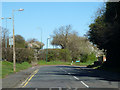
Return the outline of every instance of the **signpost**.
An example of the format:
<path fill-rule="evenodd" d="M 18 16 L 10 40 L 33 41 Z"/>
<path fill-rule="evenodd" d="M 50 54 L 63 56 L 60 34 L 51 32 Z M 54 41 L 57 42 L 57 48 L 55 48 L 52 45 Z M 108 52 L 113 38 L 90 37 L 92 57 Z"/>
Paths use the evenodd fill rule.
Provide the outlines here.
<path fill-rule="evenodd" d="M 13 38 L 11 36 L 9 39 L 9 43 L 10 49 L 12 47 L 13 43 Z"/>

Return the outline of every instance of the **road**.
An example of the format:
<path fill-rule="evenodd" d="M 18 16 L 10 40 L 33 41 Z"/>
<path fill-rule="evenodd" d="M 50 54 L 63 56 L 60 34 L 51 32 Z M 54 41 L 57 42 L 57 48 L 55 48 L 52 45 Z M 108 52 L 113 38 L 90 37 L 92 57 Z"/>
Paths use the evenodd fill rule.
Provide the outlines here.
<path fill-rule="evenodd" d="M 27 78 L 26 81 L 21 84 L 20 87 L 25 88 L 118 88 L 119 85 L 118 84 L 119 80 L 117 75 L 109 72 L 101 71 L 97 70 L 84 67 L 72 66 L 42 66 L 44 67 L 40 67 L 40 68 L 35 70 L 30 76 L 30 77 Z"/>

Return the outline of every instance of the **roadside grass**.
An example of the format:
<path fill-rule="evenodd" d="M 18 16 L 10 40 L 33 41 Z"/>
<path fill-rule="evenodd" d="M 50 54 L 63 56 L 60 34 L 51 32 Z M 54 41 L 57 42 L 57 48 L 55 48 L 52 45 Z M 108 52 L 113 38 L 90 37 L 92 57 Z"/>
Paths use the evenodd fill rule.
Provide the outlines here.
<path fill-rule="evenodd" d="M 0 62 L 2 63 L 2 78 L 3 78 L 8 75 L 14 73 L 13 70 L 13 63 L 11 62 L 5 61 Z M 16 63 L 16 72 L 20 72 L 18 71 L 26 69 L 28 68 L 32 66 L 32 64 L 31 66 L 28 62 L 24 62 L 20 64 L 18 63 Z"/>
<path fill-rule="evenodd" d="M 58 61 L 53 61 L 47 62 L 43 60 L 39 60 L 41 61 L 38 61 L 38 65 L 70 65 L 72 63 L 68 62 Z"/>
<path fill-rule="evenodd" d="M 2 66 L 2 77 L 0 77 L 0 78 L 4 78 L 4 77 L 13 73 L 14 73 L 13 70 L 13 63 L 11 62 L 5 61 L 1 61 L 0 63 Z M 56 61 L 58 60 L 54 61 L 47 62 L 44 60 L 40 60 L 39 62 L 38 60 L 38 65 L 71 65 L 71 62 L 70 62 Z M 26 69 L 33 66 L 27 62 L 24 62 L 20 64 L 18 63 L 16 63 L 16 72 L 20 72 L 18 71 Z M 85 63 L 80 63 L 82 62 L 78 63 L 73 62 L 72 66 L 73 65 L 80 66 L 86 66 L 91 64 L 95 61 L 89 61 Z"/>
<path fill-rule="evenodd" d="M 44 60 L 40 60 L 39 62 L 38 60 L 38 65 L 71 65 L 71 62 L 67 62 L 59 61 L 53 61 L 47 62 Z M 73 65 L 82 66 L 86 66 L 91 64 L 95 61 L 89 61 L 85 63 L 80 63 L 82 62 L 79 63 L 73 62 L 72 66 Z"/>

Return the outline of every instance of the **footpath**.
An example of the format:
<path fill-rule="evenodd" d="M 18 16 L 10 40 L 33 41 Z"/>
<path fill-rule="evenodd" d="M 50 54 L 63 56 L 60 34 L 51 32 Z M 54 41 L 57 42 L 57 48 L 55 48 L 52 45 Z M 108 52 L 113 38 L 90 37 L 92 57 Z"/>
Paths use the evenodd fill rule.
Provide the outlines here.
<path fill-rule="evenodd" d="M 33 71 L 34 72 L 36 69 L 40 68 L 40 66 L 36 66 L 32 67 L 28 69 L 22 70 L 19 72 L 18 72 L 11 74 L 8 76 L 2 79 L 2 88 L 18 88 L 18 85 L 25 81 L 27 77 L 29 77 Z"/>

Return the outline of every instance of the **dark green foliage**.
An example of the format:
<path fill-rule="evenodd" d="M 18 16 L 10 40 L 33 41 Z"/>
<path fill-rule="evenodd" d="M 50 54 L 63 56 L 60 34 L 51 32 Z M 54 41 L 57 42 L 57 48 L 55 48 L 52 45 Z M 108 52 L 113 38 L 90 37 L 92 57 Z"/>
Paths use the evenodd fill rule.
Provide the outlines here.
<path fill-rule="evenodd" d="M 25 62 L 25 61 L 30 63 L 33 59 L 34 61 L 34 53 L 32 49 L 18 48 L 16 48 L 16 62 L 20 63 Z M 2 50 L 2 57 L 4 61 L 6 59 L 8 61 L 13 62 L 13 49 L 11 48 L 6 48 L 8 49 L 4 48 Z"/>
<path fill-rule="evenodd" d="M 48 53 L 47 58 L 48 56 L 48 61 L 57 61 L 55 60 L 62 61 L 71 61 L 71 56 L 69 50 L 65 49 L 48 49 Z M 46 50 L 40 50 L 40 52 L 38 56 L 39 58 L 39 60 L 46 60 Z"/>
<path fill-rule="evenodd" d="M 96 53 L 92 53 L 88 55 L 87 60 L 90 61 L 88 60 L 94 61 L 98 60 L 97 59 L 96 55 L 94 54 Z"/>
<path fill-rule="evenodd" d="M 83 62 L 86 62 L 87 60 L 88 55 L 86 53 L 85 55 L 81 55 L 81 60 L 79 61 Z"/>
<path fill-rule="evenodd" d="M 97 58 L 95 54 L 96 53 L 93 53 L 89 54 L 82 54 L 80 58 L 81 63 L 82 62 L 95 61 L 97 60 Z"/>
<path fill-rule="evenodd" d="M 101 49 L 105 49 L 107 54 L 107 59 L 106 57 L 107 61 L 104 65 L 108 67 L 119 67 L 119 61 L 118 57 L 119 58 L 120 45 L 119 41 L 120 43 L 120 9 L 119 11 L 120 7 L 120 2 L 107 2 L 106 5 L 106 7 L 103 14 L 98 16 L 95 20 L 94 23 L 93 22 L 90 26 L 89 25 L 90 29 L 88 33 L 88 38 Z"/>
<path fill-rule="evenodd" d="M 72 59 L 72 57 L 70 51 L 67 49 L 48 49 L 48 57 L 47 55 L 48 61 L 56 61 L 56 60 L 60 61 L 71 62 L 72 60 L 75 61 L 79 59 L 77 58 Z M 92 54 L 81 54 L 80 58 L 81 62 L 94 61 L 97 59 L 95 53 L 90 53 Z M 38 55 L 39 59 L 40 60 L 46 60 L 46 50 L 40 50 L 39 57 Z"/>
<path fill-rule="evenodd" d="M 15 46 L 18 48 L 25 48 L 26 44 L 25 46 L 25 41 L 23 37 L 20 35 L 16 35 L 15 38 Z"/>

